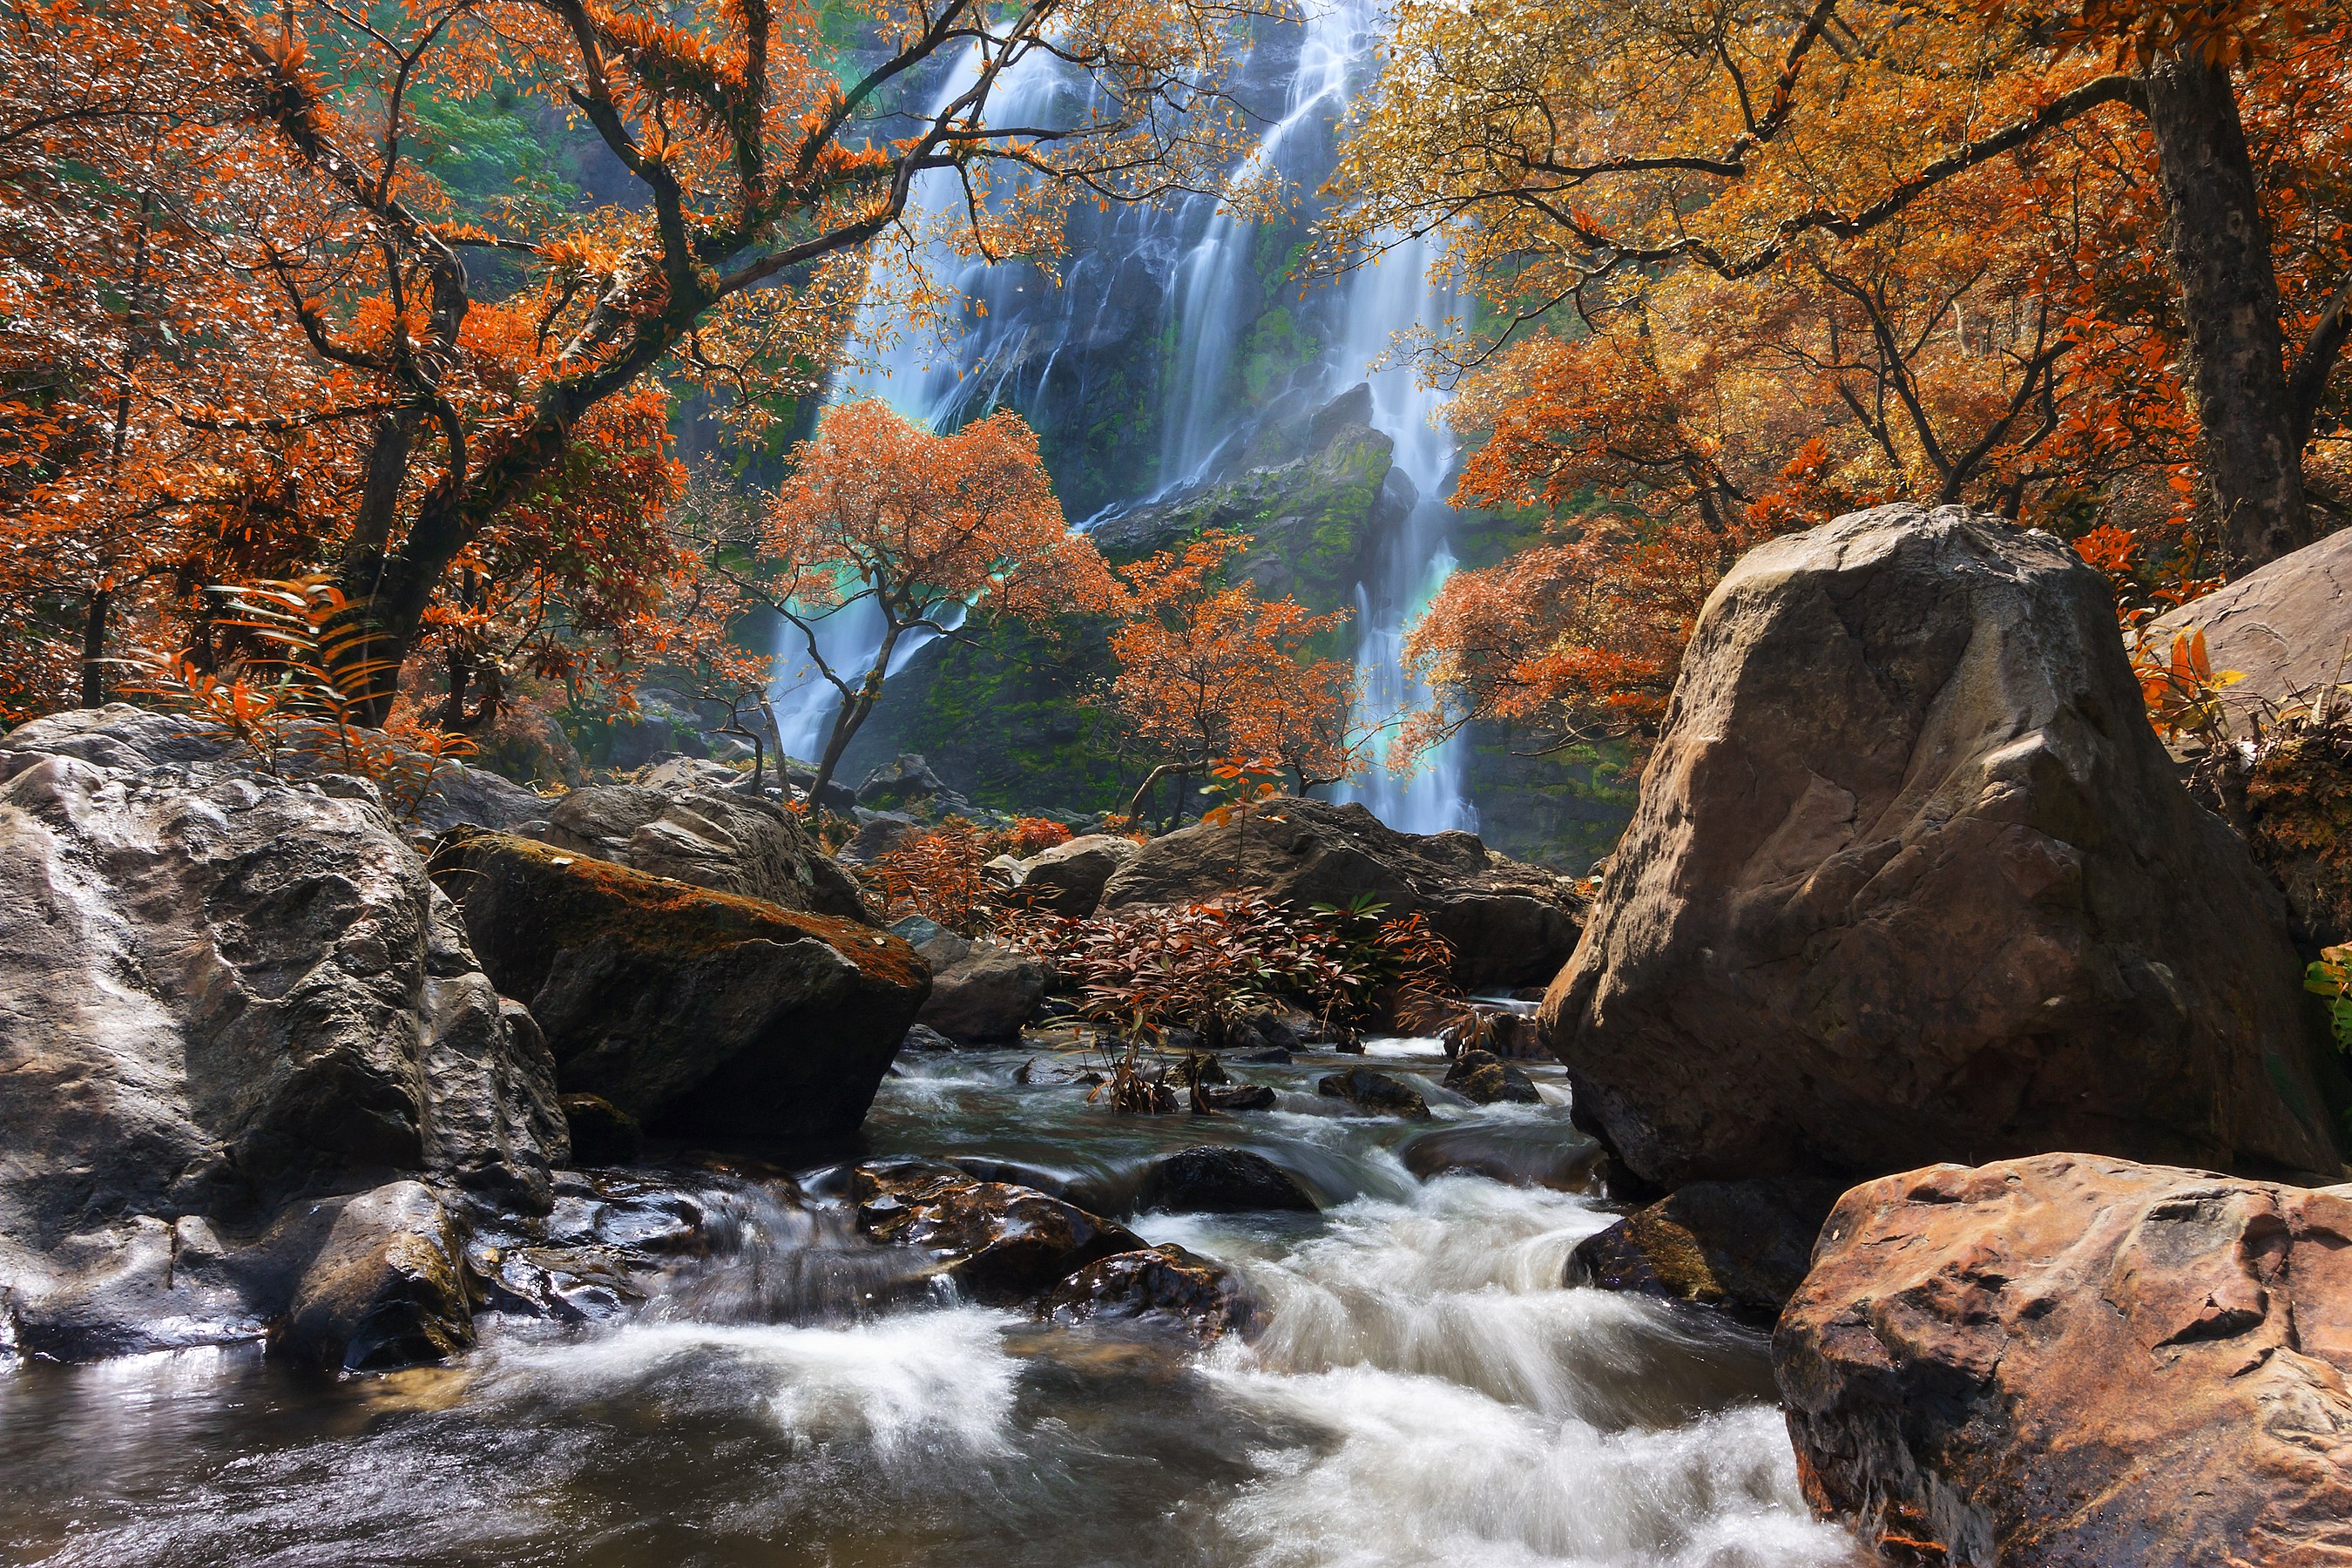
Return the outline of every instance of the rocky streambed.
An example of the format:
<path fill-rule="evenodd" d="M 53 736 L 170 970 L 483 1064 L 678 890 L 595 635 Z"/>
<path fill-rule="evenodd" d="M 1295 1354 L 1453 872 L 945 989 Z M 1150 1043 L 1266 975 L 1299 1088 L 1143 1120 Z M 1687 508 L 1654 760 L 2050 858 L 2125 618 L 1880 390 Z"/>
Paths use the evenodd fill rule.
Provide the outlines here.
<path fill-rule="evenodd" d="M 1864 1562 L 1846 1531 L 1811 1520 L 1773 1394 L 1765 1336 L 1713 1315 L 1562 1282 L 1570 1248 L 1615 1216 L 1589 1191 L 1590 1147 L 1570 1128 L 1558 1068 L 1529 1064 L 1542 1103 L 1474 1105 L 1447 1089 L 1434 1041 L 1374 1041 L 1370 1057 L 1230 1065 L 1232 1076 L 1275 1090 L 1273 1110 L 1226 1116 L 1119 1117 L 1087 1098 L 1079 1047 L 907 1055 L 873 1107 L 854 1163 L 793 1170 L 667 1157 L 638 1168 L 559 1173 L 539 1258 L 564 1257 L 559 1312 L 489 1300 L 473 1348 L 437 1366 L 331 1381 L 250 1346 L 173 1351 L 78 1365 L 24 1361 L 0 1379 L 0 1557 L 28 1564 L 1436 1563 L 1813 1564 Z M 950 1253 L 893 1237 L 887 1201 L 857 1174 L 951 1162 L 971 1174 L 1082 1201 L 1141 1237 L 1231 1270 L 1247 1315 L 1209 1339 L 1180 1311 L 1080 1313 L 950 1278 Z M 1166 1176 L 1168 1157 L 1206 1143 L 1263 1155 L 1308 1202 L 1200 1214 L 1187 1205 L 1232 1200 Z M 1316 1089 L 1323 1076 L 1361 1065 L 1419 1087 L 1429 1120 L 1375 1115 Z M 521 1279 L 515 1263 L 487 1233 L 473 1240 L 487 1276 Z"/>

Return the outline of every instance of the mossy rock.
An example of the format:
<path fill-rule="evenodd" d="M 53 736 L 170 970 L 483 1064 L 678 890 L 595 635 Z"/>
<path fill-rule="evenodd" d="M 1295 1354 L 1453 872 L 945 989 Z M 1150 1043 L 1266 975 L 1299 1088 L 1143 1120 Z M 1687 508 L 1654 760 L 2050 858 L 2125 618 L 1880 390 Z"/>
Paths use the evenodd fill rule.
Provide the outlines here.
<path fill-rule="evenodd" d="M 430 863 L 434 879 L 457 902 L 477 955 L 501 994 L 524 1000 L 547 1037 L 562 1093 L 598 1095 L 655 1133 L 787 1143 L 838 1138 L 855 1131 L 930 984 L 929 966 L 903 940 L 849 920 L 782 909 L 753 899 L 698 888 L 511 836 L 459 828 L 443 836 Z"/>
<path fill-rule="evenodd" d="M 1720 1309 L 1748 1321 L 1766 1323 L 1775 1319 L 1808 1272 L 1814 1239 L 1843 1188 L 1834 1181 L 1776 1178 L 1735 1182 L 1698 1182 L 1685 1186 L 1579 1243 L 1570 1258 L 1564 1282 L 1656 1297 Z"/>

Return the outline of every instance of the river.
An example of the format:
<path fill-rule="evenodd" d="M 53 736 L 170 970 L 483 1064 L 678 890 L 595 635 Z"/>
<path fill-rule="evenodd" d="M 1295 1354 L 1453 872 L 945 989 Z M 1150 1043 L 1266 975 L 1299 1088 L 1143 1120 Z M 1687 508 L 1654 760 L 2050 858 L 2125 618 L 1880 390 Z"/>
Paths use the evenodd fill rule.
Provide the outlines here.
<path fill-rule="evenodd" d="M 1277 1110 L 1211 1119 L 1116 1117 L 1067 1080 L 1075 1053 L 972 1052 L 902 1058 L 865 1129 L 870 1154 L 979 1158 L 1021 1165 L 1117 1206 L 1153 1155 L 1206 1141 L 1242 1144 L 1275 1159 L 1318 1196 L 1321 1215 L 1137 1215 L 1134 1228 L 1236 1267 L 1265 1310 L 1261 1331 L 1205 1348 L 1131 1325 L 1055 1326 L 904 1286 L 904 1264 L 856 1237 L 826 1173 L 792 1181 L 681 1165 L 638 1178 L 724 1215 L 706 1256 L 680 1257 L 645 1300 L 579 1326 L 485 1315 L 480 1346 L 451 1365 L 332 1382 L 291 1373 L 252 1348 L 174 1352 L 77 1367 L 27 1362 L 0 1374 L 0 1559 L 96 1568 L 359 1564 L 578 1564 L 584 1568 L 1158 1565 L 1788 1568 L 1865 1562 L 1845 1532 L 1807 1518 L 1759 1335 L 1701 1313 L 1559 1283 L 1572 1244 L 1612 1217 L 1595 1196 L 1429 1169 L 1432 1138 L 1485 1151 L 1489 1168 L 1570 1180 L 1578 1146 L 1556 1068 L 1528 1064 L 1547 1103 L 1475 1108 L 1435 1085 L 1445 1063 L 1426 1042 L 1374 1042 L 1372 1067 L 1427 1078 L 1433 1123 L 1367 1118 L 1312 1093 L 1315 1077 L 1350 1058 L 1232 1068 L 1282 1091 Z"/>

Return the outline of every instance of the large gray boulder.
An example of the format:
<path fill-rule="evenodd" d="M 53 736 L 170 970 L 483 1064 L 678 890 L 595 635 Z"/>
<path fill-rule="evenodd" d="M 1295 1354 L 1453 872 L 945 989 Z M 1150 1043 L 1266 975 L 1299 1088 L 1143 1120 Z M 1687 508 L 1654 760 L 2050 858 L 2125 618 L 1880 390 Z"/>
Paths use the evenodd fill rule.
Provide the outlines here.
<path fill-rule="evenodd" d="M 2279 900 L 2222 823 L 2189 801 L 2148 724 L 2117 638 L 2108 584 L 2056 539 L 1960 510 L 1895 506 L 1856 514 L 1752 551 L 1720 584 L 1700 615 L 1630 831 L 1614 857 L 1585 936 L 1543 1005 L 1552 1047 L 1570 1068 L 1576 1114 L 1640 1176 L 1659 1184 L 1779 1173 L 1873 1174 L 1940 1158 L 1979 1159 L 2065 1148 L 2217 1167 L 2331 1173 L 2341 1168 L 2312 1071 L 2315 1047 Z"/>
<path fill-rule="evenodd" d="M 333 731 L 324 724 L 303 722 L 289 727 L 288 747 L 266 760 L 238 743 L 224 730 L 202 719 L 119 703 L 45 716 L 7 733 L 4 744 L 17 750 L 79 758 L 105 767 L 131 771 L 159 767 L 174 770 L 192 780 L 276 775 L 296 780 L 346 774 L 352 770 Z M 418 798 L 410 799 L 398 779 L 384 793 L 384 803 L 400 824 L 436 833 L 462 823 L 503 830 L 543 815 L 549 803 L 535 792 L 493 773 L 453 760 L 434 759 L 376 736 L 376 744 L 387 745 L 404 775 L 425 784 Z"/>
<path fill-rule="evenodd" d="M 1968 1568 L 2197 1568 L 2342 1564 L 2352 1552 L 2352 1187 L 2312 1191 L 2063 1152 L 1971 1168 L 1946 1164 L 1870 1182 L 1843 1194 L 1822 1226 L 1810 1271 L 1779 1321 L 1772 1358 L 1806 1489 L 1816 1509 L 1855 1520 L 1866 1537 L 1904 1543 L 1904 1558 Z"/>
<path fill-rule="evenodd" d="M 501 1212 L 542 1213 L 566 1142 L 546 1050 L 508 1017 L 456 914 L 364 784 L 330 776 L 300 784 L 239 773 L 215 741 L 128 708 L 22 728 L 0 741 L 0 1309 L 25 1348 L 68 1358 L 256 1336 L 278 1318 L 321 1235 L 311 1201 L 413 1176 L 457 1203 Z"/>
<path fill-rule="evenodd" d="M 793 814 L 773 802 L 724 789 L 695 788 L 677 793 L 649 784 L 588 787 L 563 795 L 530 836 L 549 844 L 697 886 L 764 900 L 785 908 L 865 922 L 872 919 L 856 883 L 805 832 Z"/>
<path fill-rule="evenodd" d="M 1420 912 L 1455 949 L 1456 979 L 1465 984 L 1512 986 L 1543 983 L 1556 973 L 1576 943 L 1582 910 L 1569 885 L 1556 874 L 1491 853 L 1472 833 L 1411 835 L 1390 829 L 1361 805 L 1280 797 L 1222 823 L 1202 823 L 1149 842 L 1109 879 L 1100 899 L 1101 909 L 1187 905 L 1246 892 L 1302 911 L 1319 902 L 1343 907 L 1364 896 L 1380 901 L 1388 919 Z"/>
<path fill-rule="evenodd" d="M 929 986 L 929 969 L 903 940 L 861 923 L 691 886 L 520 837 L 464 829 L 446 835 L 432 858 L 432 873 L 457 902 L 475 950 L 501 993 L 524 1000 L 546 1037 L 562 1093 L 598 1095 L 655 1133 L 750 1139 L 782 1145 L 845 1137 L 856 1131 Z"/>

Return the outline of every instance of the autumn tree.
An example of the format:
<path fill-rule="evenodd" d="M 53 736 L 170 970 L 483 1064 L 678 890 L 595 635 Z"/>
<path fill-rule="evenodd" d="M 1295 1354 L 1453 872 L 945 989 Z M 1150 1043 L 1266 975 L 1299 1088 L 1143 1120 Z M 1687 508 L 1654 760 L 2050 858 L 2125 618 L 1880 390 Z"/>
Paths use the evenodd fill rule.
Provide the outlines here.
<path fill-rule="evenodd" d="M 89 337 L 36 480 L 120 493 L 106 466 L 109 426 L 150 432 L 125 465 L 154 477 L 176 521 L 228 537 L 269 506 L 284 515 L 262 553 L 307 554 L 340 580 L 368 631 L 355 658 L 398 667 L 440 626 L 464 631 L 489 596 L 533 605 L 551 560 L 616 560 L 676 479 L 641 471 L 650 491 L 615 496 L 660 377 L 705 382 L 734 414 L 771 407 L 777 384 L 812 390 L 870 285 L 870 247 L 894 234 L 908 254 L 939 237 L 907 227 L 915 182 L 934 173 L 964 187 L 950 242 L 988 256 L 1050 250 L 1068 199 L 1130 200 L 1206 183 L 1231 133 L 1219 92 L 1231 20 L 1223 0 L 981 5 L 969 0 L 888 0 L 862 9 L 845 47 L 814 7 L 745 0 L 654 8 L 594 0 L 441 0 L 385 13 L 310 0 L 262 6 L 200 0 L 184 16 L 159 7 L 122 26 L 68 4 L 11 11 L 35 79 L 75 84 L 6 110 L 0 156 L 35 147 L 43 168 L 90 171 L 87 187 L 42 197 L 15 250 L 41 257 L 35 307 Z M 446 124 L 463 108 L 488 119 L 520 116 L 612 162 L 619 188 L 591 203 L 528 185 L 484 195 L 452 179 Z M 67 243 L 74 229 L 132 236 L 142 194 L 190 242 L 175 308 L 203 306 L 218 331 L 170 334 L 171 354 L 149 354 L 163 285 L 125 290 L 136 243 L 100 247 L 101 277 Z M 1066 79 L 1046 122 L 1001 123 L 996 106 L 1012 74 L 1038 70 Z M 130 419 L 108 421 L 101 411 L 127 352 L 134 361 Z M 32 593 L 94 593 L 120 570 L 93 560 L 75 582 Z M 656 584 L 677 563 L 654 557 L 632 574 Z M 577 600 L 565 614 L 590 621 L 617 606 Z M 142 163 L 143 137 L 186 155 Z M 477 649 L 452 636 L 461 687 Z M 179 577 L 217 565 L 183 550 Z"/>
<path fill-rule="evenodd" d="M 1354 668 L 1343 659 L 1316 656 L 1314 644 L 1347 621 L 1346 611 L 1315 616 L 1290 598 L 1265 599 L 1249 578 L 1229 580 L 1227 567 L 1251 543 L 1248 536 L 1213 532 L 1185 546 L 1118 569 L 1122 620 L 1109 639 L 1118 671 L 1102 700 L 1153 765 L 1129 802 L 1128 816 L 1137 816 L 1153 788 L 1166 778 L 1204 774 L 1219 763 L 1265 763 L 1288 771 L 1300 792 L 1352 776 L 1365 765 L 1368 736 L 1350 726 L 1357 695 Z"/>
<path fill-rule="evenodd" d="M 1891 398 L 1879 431 L 1897 469 L 1925 462 L 1903 493 L 1967 494 L 1969 455 L 1994 492 L 2013 482 L 2021 439 L 2051 440 L 2067 422 L 2062 357 L 2086 335 L 2058 281 L 2067 242 L 2142 184 L 2157 193 L 2139 247 L 2161 255 L 2197 423 L 2198 479 L 2233 558 L 2250 567 L 2314 537 L 2302 464 L 2346 331 L 2340 270 L 2317 289 L 2280 289 L 2282 241 L 2291 272 L 2334 252 L 2328 224 L 2281 228 L 2247 140 L 2244 103 L 2334 99 L 2346 20 L 2339 8 L 2087 0 L 2081 5 L 1923 7 L 1907 0 L 1718 0 L 1683 8 L 1526 0 L 1468 8 L 1433 3 L 1405 5 L 1380 82 L 1342 164 L 1333 241 L 1342 260 L 1360 260 L 1403 237 L 1444 230 L 1493 302 L 1484 342 L 1455 346 L 1466 361 L 1540 322 L 1622 331 L 1664 279 L 1755 288 L 1731 319 L 1770 328 L 1778 307 L 1804 292 L 1858 317 L 1853 370 L 1882 380 Z M 1933 369 L 1915 360 L 1941 338 L 2003 368 L 1975 413 L 1931 441 Z M 1969 342 L 1989 312 L 1951 290 L 1977 259 L 1981 246 L 1999 330 Z M 1826 321 L 1800 333 L 1816 357 L 1827 343 Z M 1864 426 L 1882 412 L 1865 403 L 1845 413 Z"/>
<path fill-rule="evenodd" d="M 1041 462 L 1035 435 L 1016 413 L 1002 411 L 947 435 L 935 434 L 875 399 L 828 408 L 814 437 L 794 449 L 793 476 L 776 497 L 767 531 L 767 553 L 785 567 L 780 577 L 745 581 L 745 589 L 797 628 L 809 666 L 839 697 L 809 794 L 821 795 L 909 638 L 948 636 L 971 613 L 1045 622 L 1062 615 L 1108 609 L 1114 586 L 1090 540 L 1070 532 Z M 863 606 L 877 621 L 874 642 L 858 649 L 861 668 L 835 668 L 819 639 L 820 626 Z"/>

